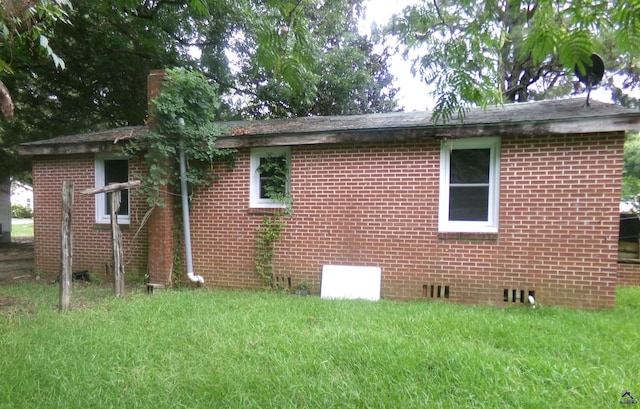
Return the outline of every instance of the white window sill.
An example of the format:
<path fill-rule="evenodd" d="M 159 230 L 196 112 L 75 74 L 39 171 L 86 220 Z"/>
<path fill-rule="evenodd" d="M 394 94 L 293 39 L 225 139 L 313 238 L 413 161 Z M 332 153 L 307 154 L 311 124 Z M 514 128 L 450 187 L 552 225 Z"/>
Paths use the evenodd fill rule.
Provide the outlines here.
<path fill-rule="evenodd" d="M 107 225 L 111 223 L 111 221 L 109 217 L 106 218 L 103 218 L 95 220 L 96 225 L 97 224 L 103 224 Z M 118 217 L 117 219 L 117 223 L 120 224 L 125 225 L 129 225 L 130 223 L 130 219 L 128 218 L 124 218 Z"/>

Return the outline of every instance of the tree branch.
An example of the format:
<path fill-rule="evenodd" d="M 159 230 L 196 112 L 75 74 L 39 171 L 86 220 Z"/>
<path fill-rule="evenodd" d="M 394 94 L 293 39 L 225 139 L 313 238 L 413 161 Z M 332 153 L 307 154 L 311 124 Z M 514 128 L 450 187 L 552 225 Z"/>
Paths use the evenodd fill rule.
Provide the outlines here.
<path fill-rule="evenodd" d="M 0 110 L 6 121 L 13 119 L 14 113 L 14 105 L 9 91 L 5 85 L 1 80 L 0 83 Z"/>

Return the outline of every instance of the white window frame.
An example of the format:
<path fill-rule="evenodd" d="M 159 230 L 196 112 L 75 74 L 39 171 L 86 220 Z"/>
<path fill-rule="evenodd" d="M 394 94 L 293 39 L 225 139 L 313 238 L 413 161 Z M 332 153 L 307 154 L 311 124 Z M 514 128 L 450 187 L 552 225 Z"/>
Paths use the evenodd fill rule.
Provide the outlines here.
<path fill-rule="evenodd" d="M 499 225 L 499 201 L 500 137 L 483 137 L 458 140 L 448 140 L 441 143 L 440 181 L 439 204 L 439 232 L 497 233 Z M 488 221 L 460 221 L 449 220 L 450 168 L 451 152 L 456 149 L 490 149 L 489 182 L 488 207 Z"/>
<path fill-rule="evenodd" d="M 105 174 L 105 170 L 104 166 L 105 160 L 129 160 L 126 156 L 114 154 L 97 154 L 95 158 L 95 186 L 96 188 L 104 186 Z M 106 203 L 106 193 L 95 194 L 95 222 L 98 224 L 110 224 L 110 216 Z M 117 220 L 119 224 L 130 224 L 131 204 L 131 193 L 128 196 L 128 203 L 129 215 L 117 215 Z"/>
<path fill-rule="evenodd" d="M 265 147 L 261 148 L 255 148 L 251 149 L 250 158 L 250 208 L 283 208 L 287 205 L 271 199 L 265 198 L 260 198 L 260 176 L 258 172 L 258 169 L 260 165 L 260 159 L 271 156 L 285 156 L 288 164 L 290 164 L 290 147 Z M 288 175 L 286 190 L 289 191 L 291 174 Z"/>

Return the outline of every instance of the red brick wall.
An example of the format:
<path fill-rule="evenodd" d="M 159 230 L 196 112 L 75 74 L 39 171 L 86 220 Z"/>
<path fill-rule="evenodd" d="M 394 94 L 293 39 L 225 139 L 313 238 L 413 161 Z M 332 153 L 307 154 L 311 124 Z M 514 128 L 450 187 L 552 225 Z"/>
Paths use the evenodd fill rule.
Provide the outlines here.
<path fill-rule="evenodd" d="M 382 296 L 405 300 L 429 297 L 431 286 L 448 286 L 450 302 L 506 305 L 503 290 L 534 291 L 539 303 L 587 308 L 613 307 L 615 300 L 616 273 L 625 274 L 617 263 L 618 209 L 624 135 L 620 133 L 606 135 L 503 138 L 501 149 L 500 200 L 500 230 L 496 235 L 463 235 L 439 234 L 437 230 L 440 151 L 438 141 L 351 145 L 299 146 L 291 149 L 292 178 L 290 190 L 295 200 L 293 217 L 289 220 L 282 240 L 276 244 L 275 267 L 278 277 L 291 277 L 293 287 L 302 280 L 311 281 L 314 293 L 319 291 L 321 269 L 324 264 L 374 265 L 382 267 Z M 240 151 L 233 171 L 224 163 L 214 169 L 220 178 L 212 187 L 198 191 L 191 215 L 195 273 L 205 276 L 207 286 L 253 288 L 265 286 L 253 265 L 256 230 L 265 214 L 249 208 L 249 149 Z M 44 272 L 59 272 L 60 191 L 62 180 L 75 181 L 74 230 L 74 270 L 86 269 L 101 272 L 111 257 L 109 230 L 94 224 L 94 200 L 78 193 L 94 184 L 93 154 L 34 158 L 36 267 Z M 132 224 L 124 232 L 127 269 L 146 271 L 147 233 L 143 228 L 135 244 L 132 239 L 146 210 L 146 204 L 133 195 Z M 140 171 L 138 164 L 132 164 L 132 172 Z"/>
<path fill-rule="evenodd" d="M 382 296 L 397 299 L 419 299 L 430 294 L 430 286 L 449 286 L 449 301 L 504 305 L 504 290 L 534 291 L 539 303 L 589 308 L 614 306 L 617 264 L 618 208 L 624 134 L 607 135 L 503 138 L 501 150 L 500 201 L 500 232 L 496 235 L 439 235 L 437 230 L 440 151 L 438 142 L 305 146 L 291 148 L 292 169 L 291 192 L 294 199 L 294 213 L 276 250 L 275 263 L 277 276 L 291 277 L 293 285 L 303 280 L 311 281 L 315 292 L 319 291 L 321 267 L 325 264 L 374 265 L 382 267 Z M 243 288 L 264 286 L 253 265 L 256 230 L 264 215 L 249 209 L 249 150 L 242 150 L 233 171 L 219 167 L 220 180 L 198 194 L 191 214 L 195 272 L 204 276 L 208 285 Z"/>
<path fill-rule="evenodd" d="M 66 180 L 74 182 L 74 201 L 72 219 L 73 245 L 73 271 L 88 270 L 103 277 L 106 271 L 106 264 L 112 264 L 111 236 L 108 224 L 95 224 L 95 197 L 81 194 L 82 190 L 95 187 L 94 154 L 81 155 L 49 156 L 37 156 L 33 158 L 33 179 L 35 212 L 34 217 L 35 251 L 35 265 L 37 270 L 52 275 L 59 275 L 60 267 L 61 194 L 62 182 Z M 138 233 L 135 242 L 133 239 L 147 210 L 147 204 L 137 196 L 132 194 L 130 211 L 132 223 L 128 225 L 121 225 L 123 236 L 125 271 L 131 274 L 145 274 L 147 258 L 147 233 L 145 227 Z M 142 173 L 143 169 L 136 162 L 130 162 L 130 174 Z"/>
<path fill-rule="evenodd" d="M 159 193 L 159 199 L 166 205 L 163 207 L 155 207 L 148 221 L 148 257 L 149 263 L 148 267 L 149 277 L 149 282 L 159 284 L 171 285 L 172 279 L 175 241 L 173 232 L 175 227 L 173 194 L 169 193 L 170 187 L 164 186 L 164 192 Z M 153 113 L 153 101 L 159 96 L 163 82 L 167 74 L 165 70 L 152 70 L 148 76 L 147 83 L 148 112 Z M 154 128 L 154 117 L 150 114 L 148 121 L 150 130 Z M 171 165 L 167 164 L 166 169 L 170 169 Z"/>
<path fill-rule="evenodd" d="M 624 263 L 618 263 L 617 280 L 617 285 L 622 286 L 640 286 L 640 264 Z"/>

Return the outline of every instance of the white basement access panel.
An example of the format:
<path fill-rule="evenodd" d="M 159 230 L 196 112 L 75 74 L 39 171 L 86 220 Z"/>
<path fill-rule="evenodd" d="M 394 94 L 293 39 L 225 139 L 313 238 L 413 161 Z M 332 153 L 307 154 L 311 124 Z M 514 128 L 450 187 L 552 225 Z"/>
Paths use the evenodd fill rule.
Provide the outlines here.
<path fill-rule="evenodd" d="M 322 270 L 321 291 L 321 298 L 332 299 L 362 299 L 376 301 L 380 299 L 381 277 L 381 267 L 375 267 L 355 266 L 333 265 L 324 265 Z"/>

